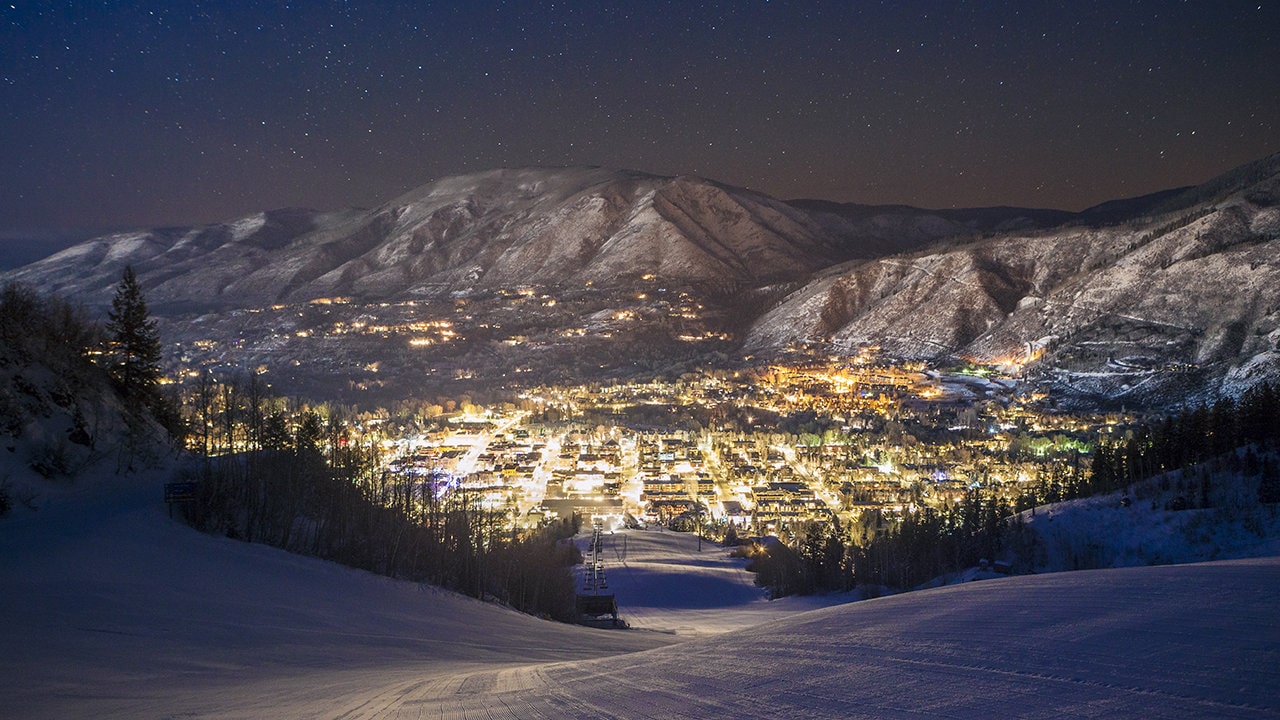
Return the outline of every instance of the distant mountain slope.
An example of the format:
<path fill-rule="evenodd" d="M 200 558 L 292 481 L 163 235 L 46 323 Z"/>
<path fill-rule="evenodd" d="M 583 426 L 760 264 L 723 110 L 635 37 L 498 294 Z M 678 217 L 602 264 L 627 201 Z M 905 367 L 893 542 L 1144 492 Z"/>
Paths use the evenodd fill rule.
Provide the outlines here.
<path fill-rule="evenodd" d="M 619 284 L 650 273 L 667 283 L 749 286 L 807 278 L 813 271 L 854 257 L 873 257 L 972 231 L 970 225 L 927 212 L 899 209 L 853 219 L 809 211 L 759 194 L 697 178 L 675 178 L 596 168 L 499 170 L 443 179 L 416 189 L 374 210 L 325 213 L 303 210 L 273 210 L 225 224 L 121 233 L 87 241 L 6 276 L 67 295 L 102 304 L 124 265 L 132 264 L 157 311 L 227 309 L 345 294 L 368 300 L 434 295 L 464 289 L 546 285 Z"/>
<path fill-rule="evenodd" d="M 1156 400 L 1189 378 L 1195 387 L 1233 392 L 1264 377 L 1276 377 L 1280 365 L 1280 155 L 1271 157 L 1201 186 L 1140 204 L 1146 212 L 1154 202 L 1173 210 L 1106 227 L 1066 226 L 1057 230 L 1000 235 L 958 245 L 846 264 L 826 271 L 763 316 L 750 332 L 746 346 L 758 351 L 796 341 L 830 338 L 837 348 L 873 343 L 896 355 L 913 357 L 962 356 L 1014 365 L 1030 364 L 1074 392 L 1113 399 Z"/>
<path fill-rule="evenodd" d="M 617 358 L 643 358 L 635 370 L 685 366 L 701 351 L 777 354 L 794 343 L 831 340 L 835 351 L 872 343 L 895 355 L 924 358 L 965 356 L 1035 372 L 1065 393 L 1084 399 L 1160 404 L 1239 389 L 1280 374 L 1280 156 L 1270 156 L 1197 186 L 1102 204 L 1079 213 L 1002 207 L 936 211 L 803 200 L 785 202 L 708 180 L 596 168 L 498 170 L 437 180 L 373 210 L 275 210 L 212 226 L 141 231 L 96 238 L 0 277 L 104 307 L 124 265 L 134 266 L 156 314 L 178 320 L 166 329 L 181 343 L 240 340 L 246 356 L 216 358 L 223 365 L 300 364 L 317 353 L 333 359 L 335 347 L 299 351 L 298 340 L 355 324 L 380 326 L 378 303 L 436 303 L 401 325 L 453 312 L 452 298 L 478 299 L 465 314 L 474 345 L 450 344 L 468 374 L 480 363 L 494 372 L 529 361 L 524 341 L 560 348 L 553 364 L 538 356 L 540 367 L 562 366 L 570 376 L 598 367 L 625 374 Z M 538 310 L 515 308 L 497 324 L 476 318 L 498 310 L 485 296 L 526 290 L 540 295 Z M 318 320 L 279 309 L 338 295 L 354 302 Z M 343 346 L 341 364 L 358 369 L 386 359 L 386 348 Z M 234 312 L 274 307 L 283 315 L 227 323 Z M 586 334 L 601 341 L 595 351 L 573 351 L 568 340 Z M 545 308 L 587 287 L 595 296 Z M 431 360 L 408 374 L 456 366 Z"/>
<path fill-rule="evenodd" d="M 226 307 L 249 306 L 261 296 L 275 294 L 268 287 L 249 294 L 256 273 L 285 259 L 284 251 L 300 237 L 340 233 L 356 225 L 361 214 L 357 211 L 329 213 L 292 209 L 265 212 L 229 223 L 193 228 L 167 228 L 118 233 L 82 242 L 31 265 L 6 274 L 5 278 L 87 303 L 105 307 L 125 265 L 133 266 L 153 303 L 153 309 L 214 305 Z"/>

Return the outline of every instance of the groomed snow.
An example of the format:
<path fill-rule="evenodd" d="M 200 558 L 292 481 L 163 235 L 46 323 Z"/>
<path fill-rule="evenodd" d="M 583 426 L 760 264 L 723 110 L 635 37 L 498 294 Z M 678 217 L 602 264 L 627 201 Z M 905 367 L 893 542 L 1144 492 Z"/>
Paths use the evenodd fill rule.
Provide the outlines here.
<path fill-rule="evenodd" d="M 635 655 L 553 667 L 542 671 L 544 689 L 520 693 L 526 716 L 564 706 L 578 716 L 621 717 L 1280 717 L 1280 632 L 1273 601 L 1280 578 L 1280 561 L 1264 560 L 1068 573 L 993 580 L 867 601 L 816 611 L 737 632 Z M 479 710 L 493 699 L 431 698 L 443 712 Z"/>
<path fill-rule="evenodd" d="M 699 544 L 696 535 L 667 531 L 654 526 L 647 530 L 618 531 L 601 536 L 608 589 L 618 599 L 620 617 L 632 628 L 689 636 L 712 635 L 739 630 L 787 615 L 847 602 L 852 598 L 843 595 L 782 598 L 771 602 L 763 589 L 754 584 L 755 575 L 745 570 L 746 560 L 730 557 L 729 550 L 710 542 Z M 590 534 L 578 542 L 586 555 Z"/>
<path fill-rule="evenodd" d="M 696 549 L 696 538 L 657 531 L 629 533 L 625 559 L 606 545 L 610 584 L 632 624 L 668 632 L 595 630 L 554 624 L 421 586 L 398 582 L 240 542 L 201 535 L 165 518 L 157 479 L 101 483 L 95 489 L 52 498 L 43 510 L 0 521 L 0 715 L 9 718 L 189 717 L 246 718 L 456 718 L 1099 717 L 1280 717 L 1280 622 L 1275 611 L 1280 558 L 992 579 L 789 615 L 802 604 L 765 602 L 720 548 Z M 748 628 L 772 611 L 781 618 Z"/>
<path fill-rule="evenodd" d="M 166 517 L 159 479 L 108 483 L 80 494 L 52 498 L 45 509 L 0 522 L 0 717 L 13 718 L 216 716 L 255 717 L 336 717 L 403 683 L 416 686 L 432 677 L 452 678 L 468 672 L 583 658 L 650 648 L 672 641 L 657 633 L 626 633 L 565 626 L 417 584 L 400 582 L 260 546 L 200 534 Z"/>

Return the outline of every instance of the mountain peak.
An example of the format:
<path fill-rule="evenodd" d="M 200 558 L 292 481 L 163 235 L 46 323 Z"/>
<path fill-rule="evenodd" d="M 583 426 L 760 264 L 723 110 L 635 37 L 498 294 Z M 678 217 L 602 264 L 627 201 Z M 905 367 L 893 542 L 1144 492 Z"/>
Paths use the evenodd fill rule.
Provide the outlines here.
<path fill-rule="evenodd" d="M 716 337 L 726 347 L 767 354 L 799 341 L 831 340 L 836 351 L 867 342 L 909 357 L 965 356 L 1038 368 L 1067 391 L 1139 401 L 1158 396 L 1170 377 L 1198 392 L 1232 392 L 1280 372 L 1280 280 L 1274 263 L 1280 234 L 1280 154 L 1251 163 L 1200 186 L 1104 204 L 1081 213 L 1015 208 L 939 210 L 782 200 L 695 176 L 666 176 L 600 167 L 508 168 L 441 178 L 369 211 L 274 210 L 210 226 L 148 230 L 100 236 L 4 277 L 104 307 L 124 265 L 133 266 L 157 314 L 226 313 L 341 296 L 362 304 L 432 302 L 533 288 L 602 292 L 597 300 L 536 318 L 550 336 L 570 338 L 620 306 L 657 289 L 696 292 L 708 309 L 674 314 L 697 326 L 691 331 L 664 324 L 645 329 L 679 338 Z M 535 321 L 522 315 L 510 321 L 523 326 Z M 654 306 L 650 315 L 673 317 Z"/>

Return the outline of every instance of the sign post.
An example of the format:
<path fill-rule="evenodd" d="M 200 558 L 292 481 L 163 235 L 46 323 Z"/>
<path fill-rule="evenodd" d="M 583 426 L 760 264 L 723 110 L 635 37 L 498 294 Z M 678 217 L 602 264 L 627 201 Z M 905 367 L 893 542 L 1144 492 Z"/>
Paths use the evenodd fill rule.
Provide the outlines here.
<path fill-rule="evenodd" d="M 172 517 L 172 508 L 175 503 L 193 502 L 196 498 L 197 482 L 175 482 L 164 484 L 164 494 L 165 500 L 168 505 L 170 519 Z"/>

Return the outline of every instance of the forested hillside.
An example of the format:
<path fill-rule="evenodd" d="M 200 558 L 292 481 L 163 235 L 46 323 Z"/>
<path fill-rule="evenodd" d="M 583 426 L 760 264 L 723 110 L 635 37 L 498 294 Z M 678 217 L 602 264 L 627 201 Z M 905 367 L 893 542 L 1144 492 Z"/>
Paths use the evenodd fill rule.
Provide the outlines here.
<path fill-rule="evenodd" d="M 69 484 L 90 469 L 102 465 L 117 471 L 128 471 L 154 462 L 170 450 L 171 431 L 180 434 L 179 423 L 154 378 L 142 382 L 131 375 L 127 383 L 117 370 L 130 359 L 117 342 L 118 330 L 99 326 L 82 307 L 55 297 L 46 297 L 23 285 L 9 284 L 0 291 L 0 451 L 8 455 L 5 474 L 0 477 L 0 509 L 17 504 L 34 507 L 50 483 Z"/>
<path fill-rule="evenodd" d="M 751 542 L 739 551 L 774 595 L 861 588 L 865 594 L 908 590 L 985 565 L 1013 573 L 1100 568 L 1252 556 L 1280 542 L 1280 407 L 1275 386 L 1261 384 L 1236 401 L 1225 397 L 1211 406 L 1198 405 L 1133 429 L 1125 439 L 1098 445 L 1083 464 L 1040 474 L 1011 505 L 976 483 L 959 502 L 941 511 L 917 506 L 867 513 L 858 527 L 811 523 L 791 547 L 778 542 Z"/>
<path fill-rule="evenodd" d="M 196 405 L 209 413 L 214 392 L 223 399 L 218 412 L 191 417 L 200 461 L 182 480 L 195 484 L 196 501 L 185 508 L 186 517 L 198 529 L 252 542 L 258 542 L 397 578 L 431 583 L 481 599 L 493 599 L 525 612 L 564 621 L 575 619 L 574 586 L 571 568 L 582 559 L 573 544 L 560 542 L 577 532 L 576 519 L 567 519 L 539 529 L 520 532 L 508 531 L 507 513 L 481 506 L 479 498 L 461 488 L 444 486 L 444 478 L 390 470 L 379 463 L 371 443 L 353 438 L 334 412 L 325 417 L 312 408 L 286 414 L 281 400 L 264 397 L 261 386 L 250 379 L 243 388 L 231 383 L 199 385 L 207 404 Z M 206 430 L 215 423 L 223 427 L 235 448 L 211 444 Z"/>

